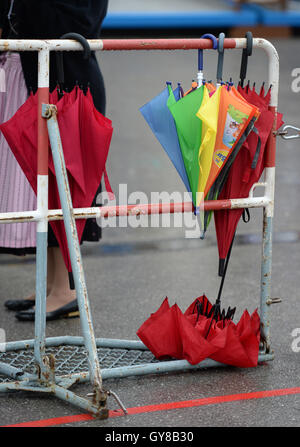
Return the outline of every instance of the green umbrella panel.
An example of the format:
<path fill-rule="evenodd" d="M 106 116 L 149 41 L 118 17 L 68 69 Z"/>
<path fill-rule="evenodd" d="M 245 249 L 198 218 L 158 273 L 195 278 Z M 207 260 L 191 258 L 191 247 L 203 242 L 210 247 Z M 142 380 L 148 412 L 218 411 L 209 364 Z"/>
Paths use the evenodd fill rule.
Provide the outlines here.
<path fill-rule="evenodd" d="M 175 98 L 171 90 L 167 105 L 173 116 L 176 126 L 180 146 L 186 171 L 191 189 L 193 202 L 195 207 L 197 206 L 197 194 L 200 168 L 199 161 L 199 151 L 202 135 L 202 122 L 196 115 L 202 103 L 205 86 L 201 86 L 176 102 Z"/>

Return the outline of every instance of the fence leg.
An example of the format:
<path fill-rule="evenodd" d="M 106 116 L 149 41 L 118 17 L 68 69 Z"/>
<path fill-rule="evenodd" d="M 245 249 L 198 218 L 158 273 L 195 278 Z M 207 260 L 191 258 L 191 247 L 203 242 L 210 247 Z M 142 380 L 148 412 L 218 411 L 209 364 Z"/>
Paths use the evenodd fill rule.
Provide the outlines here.
<path fill-rule="evenodd" d="M 97 352 L 96 340 L 94 334 L 86 284 L 83 269 L 79 242 L 69 186 L 62 145 L 59 130 L 56 114 L 56 107 L 44 103 L 43 108 L 43 117 L 47 119 L 47 123 L 50 142 L 53 158 L 57 182 L 62 209 L 70 256 L 76 291 L 83 336 L 88 355 L 88 361 L 91 381 L 93 386 L 93 404 L 103 409 L 103 414 L 107 413 L 106 407 L 107 393 L 102 390 L 102 380 Z"/>
<path fill-rule="evenodd" d="M 263 234 L 262 253 L 261 276 L 261 300 L 260 307 L 261 323 L 261 336 L 264 347 L 265 353 L 270 353 L 270 304 L 272 303 L 271 296 L 271 284 L 272 262 L 272 238 L 273 224 L 274 202 L 275 169 L 275 167 L 268 167 L 266 170 L 266 194 L 269 199 L 269 203 L 263 210 Z"/>
<path fill-rule="evenodd" d="M 49 50 L 43 50 L 38 53 L 39 68 L 38 75 L 38 108 L 40 113 L 38 115 L 38 149 L 37 202 L 37 208 L 41 216 L 40 220 L 37 222 L 36 245 L 36 289 L 35 312 L 35 339 L 34 354 L 39 378 L 42 383 L 48 382 L 49 373 L 48 364 L 45 357 L 45 340 L 46 318 L 47 275 L 47 262 L 48 216 L 48 143 L 47 126 L 41 115 L 42 107 L 42 103 L 49 100 L 49 91 L 47 79 L 47 75 L 49 71 Z"/>

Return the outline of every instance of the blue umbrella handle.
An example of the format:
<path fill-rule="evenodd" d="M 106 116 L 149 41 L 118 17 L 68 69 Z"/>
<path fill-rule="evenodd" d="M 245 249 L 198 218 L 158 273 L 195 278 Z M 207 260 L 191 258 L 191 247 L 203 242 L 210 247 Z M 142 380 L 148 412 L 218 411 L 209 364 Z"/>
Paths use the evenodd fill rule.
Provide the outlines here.
<path fill-rule="evenodd" d="M 218 55 L 217 74 L 217 83 L 220 84 L 221 84 L 223 71 L 224 51 L 224 43 L 225 35 L 224 33 L 220 33 L 219 35 L 218 46 Z"/>
<path fill-rule="evenodd" d="M 201 39 L 208 39 L 212 40 L 213 44 L 213 49 L 217 49 L 218 45 L 218 43 L 217 38 L 213 35 L 208 33 L 201 36 Z M 199 71 L 203 71 L 203 49 L 199 49 L 198 52 L 198 69 Z"/>

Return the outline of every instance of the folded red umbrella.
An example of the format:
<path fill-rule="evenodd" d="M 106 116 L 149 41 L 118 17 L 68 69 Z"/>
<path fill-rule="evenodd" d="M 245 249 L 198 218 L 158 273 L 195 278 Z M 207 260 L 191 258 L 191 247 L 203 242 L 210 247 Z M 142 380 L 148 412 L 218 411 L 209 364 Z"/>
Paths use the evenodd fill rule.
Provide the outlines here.
<path fill-rule="evenodd" d="M 222 363 L 240 367 L 252 367 L 257 365 L 260 335 L 260 320 L 256 309 L 251 316 L 246 309 L 237 325 L 229 318 L 219 315 L 216 320 L 213 316 L 213 307 L 205 295 L 195 300 L 183 314 L 177 305 L 170 306 L 167 297 L 163 302 L 159 309 L 149 317 L 137 331 L 137 335 L 155 356 L 160 360 L 169 357 L 177 359 L 185 359 L 192 364 L 198 364 L 206 358 L 210 358 Z"/>
<path fill-rule="evenodd" d="M 166 297 L 159 309 L 149 317 L 138 330 L 137 335 L 158 359 L 162 359 L 170 356 L 178 359 L 182 357 L 182 345 L 177 327 L 177 310 L 174 306 L 170 308 L 167 297 Z"/>
<path fill-rule="evenodd" d="M 217 323 L 213 322 L 213 326 L 210 332 L 210 336 L 214 336 L 214 333 L 222 332 L 224 337 L 226 340 L 224 348 L 211 356 L 212 359 L 221 363 L 225 363 L 233 366 L 242 367 L 253 367 L 257 366 L 260 337 L 260 320 L 256 309 L 251 317 L 246 309 L 237 325 L 235 325 L 232 321 L 228 321 L 224 327 L 222 327 L 222 323 Z"/>
<path fill-rule="evenodd" d="M 76 86 L 71 93 L 65 93 L 60 100 L 56 89 L 50 96 L 50 102 L 57 105 L 57 117 L 68 176 L 71 195 L 74 208 L 90 207 L 100 184 L 103 174 L 105 179 L 106 189 L 112 193 L 108 180 L 105 167 L 113 130 L 110 120 L 97 111 L 94 106 L 90 92 L 86 95 Z M 0 126 L 1 130 L 35 193 L 37 193 L 37 94 L 30 96 L 25 103 L 10 120 Z M 49 209 L 60 209 L 61 207 L 51 152 L 49 152 Z M 63 254 L 68 271 L 71 272 L 71 266 L 63 221 L 51 221 L 51 225 Z M 84 219 L 77 219 L 76 223 L 79 241 L 81 239 L 85 223 Z"/>
<path fill-rule="evenodd" d="M 222 340 L 219 336 L 214 342 L 209 342 L 200 336 L 191 321 L 184 315 L 175 303 L 171 308 L 169 305 L 168 298 L 166 298 L 160 307 L 140 328 L 136 334 L 158 359 L 164 359 L 168 357 L 179 359 L 186 359 L 192 364 L 196 364 L 203 360 L 216 351 L 222 346 Z"/>

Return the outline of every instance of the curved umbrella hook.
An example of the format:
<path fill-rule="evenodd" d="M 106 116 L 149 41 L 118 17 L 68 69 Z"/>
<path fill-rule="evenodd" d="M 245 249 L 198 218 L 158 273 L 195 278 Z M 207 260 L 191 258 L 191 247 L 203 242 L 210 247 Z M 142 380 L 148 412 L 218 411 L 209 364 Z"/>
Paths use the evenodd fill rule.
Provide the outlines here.
<path fill-rule="evenodd" d="M 218 45 L 218 43 L 217 39 L 214 35 L 210 34 L 205 34 L 200 37 L 202 39 L 208 39 L 212 40 L 214 50 L 217 49 Z M 198 69 L 199 71 L 203 71 L 203 49 L 199 49 L 198 52 Z"/>
<path fill-rule="evenodd" d="M 85 37 L 77 33 L 70 32 L 65 34 L 60 37 L 60 39 L 71 39 L 75 40 L 81 44 L 83 48 L 83 57 L 84 61 L 89 59 L 91 55 L 91 51 L 90 46 L 88 42 L 85 38 Z M 58 77 L 58 81 L 59 85 L 64 83 L 64 77 L 63 56 L 63 52 L 57 52 L 56 54 L 57 72 Z"/>
<path fill-rule="evenodd" d="M 200 87 L 202 85 L 203 77 L 203 49 L 199 49 L 198 52 L 198 80 L 197 78 L 198 83 L 198 87 Z M 213 35 L 208 33 L 201 36 L 201 39 L 208 39 L 212 40 L 214 50 L 217 49 L 218 44 L 217 41 L 216 37 Z"/>
<path fill-rule="evenodd" d="M 243 49 L 241 62 L 240 75 L 240 84 L 242 88 L 246 77 L 248 60 L 248 57 L 252 55 L 253 43 L 253 37 L 252 33 L 249 31 L 245 34 L 246 40 L 247 38 L 246 48 Z"/>
<path fill-rule="evenodd" d="M 224 33 L 220 33 L 219 35 L 218 44 L 218 55 L 217 74 L 217 84 L 221 86 L 223 70 L 224 52 L 224 43 L 225 35 Z"/>

